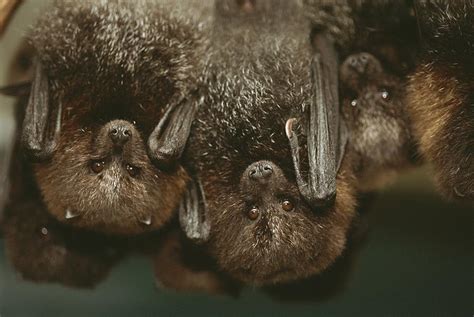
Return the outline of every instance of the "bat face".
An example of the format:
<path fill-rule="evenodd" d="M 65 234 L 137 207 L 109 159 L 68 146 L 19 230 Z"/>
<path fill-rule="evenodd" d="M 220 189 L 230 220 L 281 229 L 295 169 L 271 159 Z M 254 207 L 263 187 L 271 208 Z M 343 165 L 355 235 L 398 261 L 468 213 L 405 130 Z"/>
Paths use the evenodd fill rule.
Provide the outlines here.
<path fill-rule="evenodd" d="M 373 55 L 366 53 L 349 55 L 340 67 L 340 76 L 343 93 L 342 104 L 343 114 L 351 128 L 350 145 L 360 157 L 357 168 L 360 172 L 358 176 L 363 186 L 373 186 L 369 183 L 375 184 L 379 182 L 375 179 L 384 172 L 391 168 L 396 169 L 403 165 L 407 164 L 411 149 L 411 139 L 406 117 L 405 104 L 405 91 L 403 82 L 397 77 L 392 75 L 386 71 L 378 60 Z"/>
<path fill-rule="evenodd" d="M 60 221 L 77 226 L 102 231 L 117 233 L 136 233 L 156 229 L 163 225 L 171 216 L 178 203 L 179 196 L 166 194 L 183 192 L 187 177 L 183 169 L 178 167 L 175 171 L 166 172 L 156 167 L 151 161 L 147 153 L 146 137 L 156 121 L 151 119 L 147 122 L 138 116 L 136 120 L 125 113 L 120 114 L 116 106 L 105 113 L 89 111 L 83 116 L 76 113 L 74 107 L 68 112 L 67 106 L 60 141 L 54 154 L 48 162 L 36 164 L 34 169 L 37 181 L 49 211 Z M 141 110 L 139 106 L 127 105 L 127 111 L 152 115 L 151 106 Z M 108 116 L 127 119 L 116 119 L 108 121 L 104 124 L 98 124 Z"/>
<path fill-rule="evenodd" d="M 352 217 L 351 209 L 353 203 L 348 185 L 343 173 L 338 179 L 338 190 L 334 206 L 325 210 L 313 210 L 300 195 L 297 185 L 287 177 L 279 166 L 270 161 L 256 161 L 243 171 L 239 185 L 219 184 L 220 190 L 216 191 L 215 185 L 207 185 L 215 190 L 208 199 L 213 230 L 211 241 L 218 261 L 222 268 L 238 279 L 251 284 L 269 284 L 288 281 L 319 273 L 331 264 L 344 249 L 347 231 Z"/>

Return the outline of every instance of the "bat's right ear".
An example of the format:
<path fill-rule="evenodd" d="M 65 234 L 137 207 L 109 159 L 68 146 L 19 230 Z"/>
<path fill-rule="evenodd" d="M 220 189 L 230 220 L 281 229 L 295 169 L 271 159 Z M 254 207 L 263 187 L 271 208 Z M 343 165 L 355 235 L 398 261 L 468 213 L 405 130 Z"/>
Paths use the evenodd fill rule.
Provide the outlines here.
<path fill-rule="evenodd" d="M 157 163 L 162 166 L 167 166 L 172 165 L 181 157 L 191 130 L 192 123 L 194 119 L 197 108 L 197 101 L 191 96 L 183 99 L 179 102 L 171 104 L 160 121 L 155 129 L 151 134 L 148 141 L 148 146 L 150 157 Z"/>
<path fill-rule="evenodd" d="M 210 233 L 210 226 L 206 201 L 202 186 L 199 180 L 193 179 L 188 186 L 180 205 L 179 212 L 179 220 L 182 229 L 188 238 L 198 243 L 203 243 L 208 241 Z"/>
<path fill-rule="evenodd" d="M 62 106 L 59 102 L 57 107 L 52 107 L 50 101 L 49 80 L 40 62 L 36 61 L 34 76 L 31 86 L 30 94 L 25 113 L 22 130 L 22 144 L 26 153 L 30 155 L 33 159 L 42 160 L 50 158 L 54 152 L 58 144 L 61 125 Z"/>

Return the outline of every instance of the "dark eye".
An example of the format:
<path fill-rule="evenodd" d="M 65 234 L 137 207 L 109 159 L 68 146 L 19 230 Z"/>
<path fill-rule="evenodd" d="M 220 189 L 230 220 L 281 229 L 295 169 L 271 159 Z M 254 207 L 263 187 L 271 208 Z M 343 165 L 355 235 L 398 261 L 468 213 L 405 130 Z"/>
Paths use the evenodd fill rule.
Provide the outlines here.
<path fill-rule="evenodd" d="M 126 166 L 127 173 L 128 172 L 131 177 L 136 177 L 138 176 L 140 171 L 139 168 L 136 167 L 132 165 L 128 164 Z"/>
<path fill-rule="evenodd" d="M 381 98 L 386 101 L 389 101 L 391 98 L 391 96 L 388 90 L 387 89 L 383 89 L 381 92 Z"/>
<path fill-rule="evenodd" d="M 293 204 L 290 200 L 286 199 L 284 199 L 281 204 L 282 209 L 285 211 L 289 212 L 293 210 L 294 209 L 294 205 Z"/>
<path fill-rule="evenodd" d="M 258 218 L 259 214 L 259 210 L 258 208 L 254 206 L 255 207 L 253 207 L 248 211 L 247 215 L 250 220 L 256 220 Z"/>
<path fill-rule="evenodd" d="M 91 164 L 91 169 L 93 172 L 98 174 L 98 173 L 102 172 L 105 166 L 105 162 L 102 160 L 98 161 L 93 161 Z"/>

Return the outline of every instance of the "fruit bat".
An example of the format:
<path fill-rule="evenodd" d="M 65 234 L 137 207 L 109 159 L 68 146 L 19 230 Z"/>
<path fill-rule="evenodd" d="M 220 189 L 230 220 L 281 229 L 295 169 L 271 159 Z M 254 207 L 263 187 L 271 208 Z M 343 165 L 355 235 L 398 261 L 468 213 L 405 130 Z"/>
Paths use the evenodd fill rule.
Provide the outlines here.
<path fill-rule="evenodd" d="M 211 47 L 202 87 L 203 102 L 198 112 L 185 155 L 189 170 L 194 179 L 189 186 L 180 208 L 181 225 L 189 238 L 205 243 L 221 269 L 242 282 L 257 285 L 285 282 L 309 276 L 324 271 L 339 257 L 345 248 L 349 229 L 356 218 L 355 206 L 357 188 L 361 187 L 353 172 L 370 174 L 364 166 L 355 171 L 355 163 L 361 160 L 356 144 L 350 145 L 355 123 L 346 123 L 340 114 L 339 79 L 340 59 L 352 49 L 370 47 L 369 42 L 354 44 L 349 41 L 357 36 L 347 36 L 348 40 L 339 42 L 328 31 L 311 26 L 303 17 L 308 7 L 282 1 L 217 1 L 216 29 L 211 33 Z M 404 67 L 397 67 L 396 59 L 405 58 L 404 52 L 395 45 L 386 55 L 381 53 L 372 61 L 380 68 L 359 74 L 354 80 L 361 85 L 354 88 L 367 108 L 361 116 L 352 119 L 364 124 L 367 116 L 375 123 L 388 118 L 387 128 L 400 123 L 400 135 L 406 138 L 403 119 L 388 117 L 394 110 L 366 94 L 384 87 L 374 86 L 375 78 L 384 79 L 378 85 L 385 84 L 400 90 L 401 83 L 382 68 L 377 58 L 386 58 L 386 63 L 401 73 L 406 71 Z M 367 147 L 385 142 L 383 134 L 368 140 Z M 358 21 L 353 11 L 347 11 L 348 23 Z M 404 151 L 406 141 L 397 139 L 397 145 Z M 380 41 L 379 49 L 386 52 L 385 41 Z M 371 82 L 364 82 L 364 77 L 370 78 Z M 363 37 L 370 37 L 364 29 Z M 394 90 L 396 98 L 402 94 Z M 340 18 L 334 11 L 333 17 Z M 349 71 L 343 71 L 350 78 Z"/>
<path fill-rule="evenodd" d="M 34 51 L 33 78 L 30 83 L 10 86 L 2 89 L 2 93 L 21 96 L 15 111 L 19 129 L 7 151 L 2 152 L 0 175 L 0 191 L 6 199 L 5 215 L 2 222 L 8 256 L 23 277 L 37 281 L 57 282 L 75 286 L 91 286 L 101 280 L 116 261 L 98 246 L 96 251 L 94 244 L 104 233 L 115 237 L 141 234 L 159 229 L 172 218 L 188 179 L 187 174 L 178 162 L 185 145 L 195 109 L 193 91 L 200 65 L 201 45 L 199 26 L 170 7 L 151 2 L 130 3 L 121 1 L 56 1 L 40 18 L 28 38 Z M 28 267 L 37 255 L 41 265 Z M 74 278 L 76 266 L 82 271 Z M 33 253 L 22 252 L 30 248 L 35 249 Z"/>
<path fill-rule="evenodd" d="M 410 78 L 408 86 L 408 110 L 413 126 L 413 132 L 423 158 L 432 165 L 436 182 L 441 193 L 448 198 L 469 201 L 474 201 L 474 58 L 474 27 L 472 22 L 474 18 L 474 1 L 418 1 L 416 8 L 419 25 L 419 33 L 423 45 L 419 63 Z"/>
<path fill-rule="evenodd" d="M 226 18 L 224 24 L 217 16 L 215 28 L 211 32 L 209 55 L 201 86 L 202 99 L 184 157 L 188 168 L 194 179 L 190 184 L 180 208 L 180 219 L 183 228 L 189 238 L 203 242 L 222 270 L 242 282 L 259 285 L 286 281 L 304 277 L 324 270 L 339 256 L 344 248 L 347 232 L 355 215 L 354 179 L 348 157 L 342 160 L 345 142 L 343 132 L 327 116 L 337 117 L 340 111 L 326 107 L 327 98 L 334 98 L 327 84 L 323 66 L 312 52 L 309 37 L 309 27 L 300 16 L 301 8 L 298 3 L 285 1 L 257 1 L 243 6 L 232 2 L 226 7 L 218 3 L 216 11 L 241 8 L 249 13 Z"/>

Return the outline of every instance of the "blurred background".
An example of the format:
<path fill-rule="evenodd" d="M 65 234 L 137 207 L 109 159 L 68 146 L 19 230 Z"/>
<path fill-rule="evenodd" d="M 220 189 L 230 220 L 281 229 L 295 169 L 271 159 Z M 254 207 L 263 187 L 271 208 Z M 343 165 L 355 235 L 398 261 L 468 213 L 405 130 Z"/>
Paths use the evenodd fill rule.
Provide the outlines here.
<path fill-rule="evenodd" d="M 379 194 L 370 206 L 368 217 L 369 231 L 362 244 L 357 246 L 355 256 L 347 255 L 340 265 L 344 273 L 341 278 L 337 269 L 326 278 L 307 282 L 303 289 L 296 286 L 284 286 L 279 290 L 294 295 L 281 298 L 274 293 L 248 288 L 237 298 L 196 294 L 180 294 L 156 288 L 150 262 L 143 258 L 130 258 L 120 264 L 112 273 L 106 281 L 93 290 L 76 290 L 54 285 L 40 285 L 22 281 L 8 262 L 3 251 L 3 241 L 0 239 L 0 316 L 75 315 L 99 316 L 110 315 L 122 316 L 153 314 L 164 316 L 211 316 L 232 315 L 279 316 L 287 315 L 310 316 L 317 314 L 325 316 L 474 316 L 474 211 L 470 207 L 445 202 L 435 193 L 430 177 L 429 167 L 405 173 L 398 182 Z M 0 40 L 0 85 L 8 84 L 7 77 L 11 61 L 30 25 L 49 1 L 25 0 L 13 18 L 7 31 Z M 13 99 L 0 96 L 0 149 L 13 130 L 12 109 Z M 303 290 L 300 296 L 294 287 Z"/>

